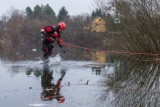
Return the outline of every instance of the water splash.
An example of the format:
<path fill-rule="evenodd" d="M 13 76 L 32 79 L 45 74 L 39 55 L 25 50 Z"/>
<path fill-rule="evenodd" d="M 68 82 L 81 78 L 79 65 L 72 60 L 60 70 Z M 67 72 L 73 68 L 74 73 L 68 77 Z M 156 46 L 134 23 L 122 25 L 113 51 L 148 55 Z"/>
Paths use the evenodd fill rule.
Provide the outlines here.
<path fill-rule="evenodd" d="M 50 60 L 50 64 L 60 64 L 60 63 L 62 60 L 61 56 L 59 55 L 61 54 L 57 54 L 55 57 L 51 57 Z"/>

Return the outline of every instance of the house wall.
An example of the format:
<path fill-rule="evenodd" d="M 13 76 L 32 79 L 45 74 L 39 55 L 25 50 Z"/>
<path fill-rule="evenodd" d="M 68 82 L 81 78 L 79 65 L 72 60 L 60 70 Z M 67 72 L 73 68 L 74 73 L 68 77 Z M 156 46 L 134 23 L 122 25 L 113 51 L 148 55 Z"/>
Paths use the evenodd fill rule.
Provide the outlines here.
<path fill-rule="evenodd" d="M 106 30 L 106 21 L 99 17 L 98 17 L 94 19 L 92 23 L 92 32 L 105 32 Z"/>

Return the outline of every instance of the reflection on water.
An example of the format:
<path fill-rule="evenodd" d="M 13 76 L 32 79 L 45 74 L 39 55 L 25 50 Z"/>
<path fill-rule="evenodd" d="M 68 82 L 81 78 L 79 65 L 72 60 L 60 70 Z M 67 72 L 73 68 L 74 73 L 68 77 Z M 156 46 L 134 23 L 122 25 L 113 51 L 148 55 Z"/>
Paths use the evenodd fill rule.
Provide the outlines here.
<path fill-rule="evenodd" d="M 32 74 L 33 72 L 34 76 L 39 77 L 43 74 L 43 71 L 42 70 L 37 68 L 38 69 L 28 68 L 26 70 L 26 75 L 28 75 L 28 76 Z"/>
<path fill-rule="evenodd" d="M 43 75 L 41 77 L 41 85 L 43 90 L 41 94 L 41 98 L 44 102 L 45 101 L 56 99 L 59 103 L 63 103 L 65 99 L 64 96 L 62 96 L 60 92 L 61 90 L 62 85 L 61 83 L 65 75 L 65 70 L 61 70 L 61 76 L 58 80 L 57 83 L 53 83 L 52 80 L 54 79 L 53 75 L 53 71 L 51 71 L 48 64 L 44 64 L 43 71 Z"/>
<path fill-rule="evenodd" d="M 102 90 L 99 84 L 99 81 L 105 70 L 100 68 L 93 69 L 93 68 L 89 66 L 84 66 L 87 65 L 83 62 L 66 62 L 59 65 L 51 66 L 40 64 L 36 62 L 31 63 L 26 61 L 25 63 L 21 64 L 17 63 L 11 64 L 7 64 L 4 66 L 8 69 L 1 69 L 1 64 L 0 67 L 1 70 L 0 75 L 1 80 L 0 83 L 1 84 L 0 91 L 0 105 L 3 107 L 28 107 L 32 106 L 53 107 L 105 107 L 106 105 L 104 101 L 101 103 L 98 98 L 99 97 Z"/>
<path fill-rule="evenodd" d="M 112 103 L 113 107 L 160 107 L 160 97 L 159 99 L 160 92 L 159 87 L 160 89 L 160 72 L 159 68 L 160 62 L 155 60 L 147 60 L 150 59 L 156 58 L 155 57 L 137 56 L 138 55 L 134 56 L 134 55 L 130 57 L 119 57 L 119 59 L 115 59 L 115 73 L 111 75 L 113 76 L 107 75 L 107 77 L 108 77 L 105 83 L 106 83 L 108 87 L 106 90 L 109 90 L 113 92 L 114 94 L 114 98 L 112 101 Z"/>
<path fill-rule="evenodd" d="M 104 68 L 100 67 L 91 67 L 92 69 L 92 73 L 100 76 L 102 71 L 104 71 Z"/>

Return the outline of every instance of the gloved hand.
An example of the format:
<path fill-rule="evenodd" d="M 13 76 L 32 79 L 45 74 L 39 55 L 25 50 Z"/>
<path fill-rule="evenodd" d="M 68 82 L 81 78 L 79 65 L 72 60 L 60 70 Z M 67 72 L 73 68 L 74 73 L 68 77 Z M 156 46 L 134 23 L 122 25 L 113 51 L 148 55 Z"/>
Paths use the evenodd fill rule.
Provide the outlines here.
<path fill-rule="evenodd" d="M 63 45 L 61 45 L 60 48 L 63 53 L 66 53 Z"/>
<path fill-rule="evenodd" d="M 45 37 L 46 33 L 47 34 L 45 30 L 43 29 L 41 29 L 40 34 L 42 38 Z"/>

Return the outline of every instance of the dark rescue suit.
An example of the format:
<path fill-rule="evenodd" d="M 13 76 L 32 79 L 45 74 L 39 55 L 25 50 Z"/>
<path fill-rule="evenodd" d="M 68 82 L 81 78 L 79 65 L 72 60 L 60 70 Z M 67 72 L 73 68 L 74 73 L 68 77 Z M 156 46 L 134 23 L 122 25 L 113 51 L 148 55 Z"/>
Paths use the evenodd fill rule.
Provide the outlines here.
<path fill-rule="evenodd" d="M 44 65 L 43 69 L 43 73 L 41 77 L 41 84 L 43 91 L 41 93 L 41 99 L 44 101 L 48 101 L 54 99 L 55 99 L 59 102 L 57 103 L 63 103 L 65 99 L 63 95 L 62 96 L 60 92 L 62 85 L 61 87 L 61 83 L 65 75 L 65 71 L 63 69 L 61 72 L 61 76 L 58 80 L 56 84 L 51 81 L 54 79 L 53 76 L 53 72 L 49 69 L 49 65 L 47 64 L 45 65 Z"/>
<path fill-rule="evenodd" d="M 43 57 L 45 61 L 47 59 L 48 59 L 51 54 L 52 54 L 52 50 L 54 47 L 54 43 L 57 42 L 57 43 L 64 53 L 66 52 L 63 50 L 63 46 L 62 43 L 63 43 L 61 35 L 61 31 L 60 26 L 45 26 L 41 28 L 41 33 L 40 31 L 41 36 L 42 40 L 41 38 L 42 46 L 42 50 L 44 53 Z"/>

